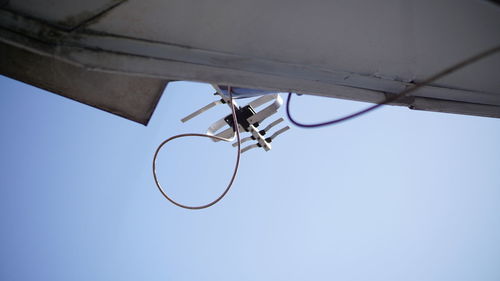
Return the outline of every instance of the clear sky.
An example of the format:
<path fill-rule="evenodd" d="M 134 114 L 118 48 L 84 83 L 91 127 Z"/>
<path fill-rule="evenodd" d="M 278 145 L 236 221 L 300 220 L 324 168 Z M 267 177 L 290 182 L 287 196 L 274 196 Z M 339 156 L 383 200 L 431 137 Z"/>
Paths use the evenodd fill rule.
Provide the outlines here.
<path fill-rule="evenodd" d="M 242 155 L 240 173 L 227 197 L 213 207 L 199 211 L 183 210 L 167 202 L 155 187 L 150 169 L 155 147 L 165 138 L 184 132 L 204 132 L 211 123 L 229 112 L 226 105 L 182 125 L 179 119 L 215 99 L 207 84 L 177 82 L 169 85 L 147 127 L 70 100 L 0 76 L 1 145 L 0 150 L 0 280 L 379 280 L 472 280 L 500 280 L 500 119 L 414 111 L 404 108 L 388 106 L 363 117 L 335 126 L 314 130 L 295 127 L 275 140 L 272 151 L 252 150 Z M 159 175 L 167 190 L 181 202 L 193 204 L 211 201 L 224 187 L 231 173 L 236 150 L 226 143 L 213 143 L 209 140 L 190 138 L 173 142 L 160 154 Z M 321 121 L 362 108 L 367 104 L 301 95 L 292 101 L 292 111 L 298 120 Z M 275 117 L 285 116 L 283 109 Z"/>

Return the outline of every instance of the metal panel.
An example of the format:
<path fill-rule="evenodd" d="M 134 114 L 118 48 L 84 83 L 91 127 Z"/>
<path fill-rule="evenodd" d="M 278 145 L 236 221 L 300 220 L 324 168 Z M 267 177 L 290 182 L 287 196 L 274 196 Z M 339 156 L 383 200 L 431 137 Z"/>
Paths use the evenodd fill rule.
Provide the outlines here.
<path fill-rule="evenodd" d="M 418 81 L 462 59 L 499 44 L 500 9 L 488 2 L 464 0 L 396 0 L 374 1 L 365 0 L 347 1 L 298 0 L 278 1 L 257 0 L 253 1 L 236 0 L 232 1 L 217 0 L 206 2 L 194 0 L 151 0 L 147 1 L 129 1 L 113 10 L 104 18 L 88 27 L 96 31 L 216 52 L 237 55 L 249 59 L 257 59 L 294 64 L 306 67 L 330 71 L 338 71 L 372 77 L 405 82 Z M 499 94 L 500 82 L 496 74 L 500 73 L 500 54 L 466 68 L 438 82 L 438 86 L 486 93 Z"/>
<path fill-rule="evenodd" d="M 107 73 L 91 71 L 48 57 L 37 54 L 2 43 L 0 43 L 0 73 L 10 77 L 58 94 L 146 125 L 147 124 L 166 85 L 166 81 L 158 79 L 129 76 Z"/>
<path fill-rule="evenodd" d="M 66 0 L 7 0 L 2 8 L 45 21 L 51 24 L 67 30 L 73 29 L 99 15 L 115 7 L 125 0 L 82 0 L 82 1 Z"/>
<path fill-rule="evenodd" d="M 17 9 L 9 3 L 9 10 L 0 10 L 0 41 L 17 48 L 78 67 L 100 72 L 172 80 L 189 80 L 279 91 L 290 91 L 378 103 L 386 96 L 399 92 L 437 71 L 478 52 L 499 44 L 500 8 L 486 1 L 447 0 L 321 1 L 270 1 L 216 0 L 208 2 L 189 0 L 158 0 L 117 2 L 105 1 L 92 1 L 72 8 L 68 1 L 54 0 L 60 7 L 58 12 L 44 10 L 49 0 L 35 1 L 21 0 Z M 413 95 L 394 103 L 420 109 L 495 117 L 500 116 L 500 53 L 416 91 Z M 74 24 L 58 24 L 59 20 L 71 15 L 76 15 L 85 10 L 94 11 Z M 87 101 L 99 107 L 99 102 Z"/>

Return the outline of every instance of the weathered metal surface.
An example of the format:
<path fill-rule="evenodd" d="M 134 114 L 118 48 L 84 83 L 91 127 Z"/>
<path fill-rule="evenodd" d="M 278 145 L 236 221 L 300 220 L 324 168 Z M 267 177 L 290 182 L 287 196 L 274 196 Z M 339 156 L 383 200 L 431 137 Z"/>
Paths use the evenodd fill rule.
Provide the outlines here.
<path fill-rule="evenodd" d="M 2 8 L 7 9 L 16 13 L 29 16 L 51 24 L 67 30 L 73 29 L 99 15 L 115 7 L 126 0 L 86 0 L 82 1 L 62 0 L 11 0 L 6 2 Z"/>
<path fill-rule="evenodd" d="M 462 103 L 453 101 L 428 98 L 424 98 L 416 97 L 412 103 L 410 109 L 430 111 L 448 113 L 453 113 L 467 115 L 474 115 L 479 116 L 500 118 L 500 107 L 496 106 L 486 105 L 482 104 L 466 103 Z"/>
<path fill-rule="evenodd" d="M 500 44 L 500 9 L 485 1 L 445 0 L 324 1 L 320 0 L 304 1 L 300 0 L 274 1 L 261 0 L 249 1 L 240 0 L 232 1 L 216 0 L 202 3 L 196 0 L 151 0 L 147 1 L 128 1 L 88 28 L 96 31 L 188 47 L 196 49 L 238 55 L 236 59 L 217 62 L 237 64 L 242 68 L 256 59 L 293 64 L 329 72 L 337 71 L 388 80 L 408 82 L 421 80 L 440 70 L 473 54 Z M 500 82 L 496 77 L 500 70 L 500 54 L 439 81 L 438 86 L 489 93 L 498 93 Z M 322 82 L 324 77 L 317 77 Z"/>
<path fill-rule="evenodd" d="M 32 2 L 35 18 L 25 17 L 15 10 L 0 10 L 0 40 L 7 44 L 94 71 L 171 80 L 189 80 L 281 91 L 290 91 L 378 103 L 387 95 L 394 94 L 444 68 L 480 51 L 499 44 L 500 9 L 488 2 L 443 0 L 435 1 L 386 0 L 381 2 L 365 1 L 229 1 L 215 0 L 208 3 L 191 0 L 163 0 L 130 1 L 116 5 L 117 1 L 89 1 L 94 8 L 79 9 L 94 11 L 92 18 L 77 22 L 79 29 L 58 28 L 56 18 L 65 14 L 78 14 L 78 9 L 63 11 L 51 20 L 40 9 L 44 1 Z M 500 53 L 420 89 L 408 98 L 395 103 L 420 109 L 495 117 L 500 117 Z"/>
<path fill-rule="evenodd" d="M 2 43 L 0 43 L 0 73 L 10 77 L 95 107 L 143 124 L 147 124 L 166 85 L 166 81 L 158 79 L 129 76 L 92 71 L 51 58 L 34 53 Z"/>

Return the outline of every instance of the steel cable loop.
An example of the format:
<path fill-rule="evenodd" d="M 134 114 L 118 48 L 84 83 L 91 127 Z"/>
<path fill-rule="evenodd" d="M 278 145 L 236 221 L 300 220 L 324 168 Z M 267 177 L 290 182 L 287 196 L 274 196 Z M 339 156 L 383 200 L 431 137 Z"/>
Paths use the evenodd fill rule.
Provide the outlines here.
<path fill-rule="evenodd" d="M 299 127 L 308 128 L 313 128 L 326 126 L 336 124 L 362 115 L 372 111 L 384 105 L 395 101 L 437 80 L 462 68 L 479 60 L 483 59 L 500 51 L 500 46 L 496 46 L 466 59 L 441 71 L 419 83 L 417 83 L 410 87 L 404 90 L 400 93 L 386 99 L 380 103 L 371 106 L 367 108 L 351 114 L 329 121 L 312 124 L 304 124 L 293 119 L 290 113 L 290 102 L 292 94 L 290 91 L 288 95 L 286 105 L 286 114 L 291 123 Z"/>
<path fill-rule="evenodd" d="M 228 140 L 224 138 L 212 135 L 195 133 L 189 133 L 176 135 L 165 140 L 159 145 L 155 152 L 153 159 L 153 165 L 152 165 L 154 180 L 157 187 L 163 196 L 169 201 L 175 205 L 182 208 L 194 210 L 203 209 L 212 206 L 221 200 L 227 194 L 231 187 L 236 177 L 238 170 L 240 162 L 241 152 L 241 142 L 240 137 L 239 126 L 237 120 L 236 111 L 234 106 L 231 88 L 232 87 L 228 86 L 228 90 L 230 101 L 230 105 L 234 122 L 234 130 L 236 134 L 237 142 L 237 152 L 235 165 L 232 176 L 226 188 L 220 196 L 211 202 L 204 205 L 196 206 L 190 206 L 179 203 L 172 199 L 165 191 L 161 185 L 158 179 L 156 172 L 156 161 L 159 153 L 163 146 L 169 142 L 175 139 L 185 137 L 203 137 L 227 142 Z"/>

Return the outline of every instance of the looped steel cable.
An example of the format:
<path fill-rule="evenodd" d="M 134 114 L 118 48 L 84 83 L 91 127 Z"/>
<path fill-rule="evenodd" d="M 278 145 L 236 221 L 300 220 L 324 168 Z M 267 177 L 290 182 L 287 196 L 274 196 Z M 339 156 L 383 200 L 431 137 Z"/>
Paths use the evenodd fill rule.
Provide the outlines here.
<path fill-rule="evenodd" d="M 290 91 L 288 95 L 286 105 L 286 114 L 291 123 L 299 127 L 308 128 L 313 128 L 326 126 L 336 124 L 360 116 L 376 109 L 384 105 L 395 101 L 441 78 L 466 66 L 500 51 L 500 46 L 496 46 L 466 59 L 441 71 L 430 77 L 404 90 L 400 93 L 391 97 L 387 98 L 382 102 L 371 106 L 360 111 L 329 121 L 312 124 L 304 124 L 293 119 L 290 113 L 290 102 L 292 94 Z"/>
<path fill-rule="evenodd" d="M 176 135 L 165 140 L 159 145 L 155 152 L 153 160 L 153 167 L 152 165 L 154 179 L 155 183 L 159 190 L 166 199 L 175 205 L 182 208 L 194 210 L 207 208 L 214 205 L 222 199 L 227 194 L 231 187 L 236 177 L 238 170 L 240 161 L 241 153 L 241 142 L 240 137 L 239 126 L 237 120 L 236 112 L 233 100 L 231 88 L 232 87 L 228 86 L 228 90 L 233 120 L 235 120 L 234 125 L 234 130 L 236 135 L 237 141 L 237 152 L 235 165 L 232 176 L 225 190 L 221 194 L 218 198 L 204 205 L 196 206 L 190 206 L 179 203 L 172 199 L 165 191 L 161 185 L 158 179 L 156 172 L 156 161 L 159 153 L 163 146 L 169 142 L 175 139 L 185 137 L 203 137 L 217 140 L 222 141 L 228 141 L 226 138 L 220 137 L 212 135 L 195 133 L 189 133 Z"/>

